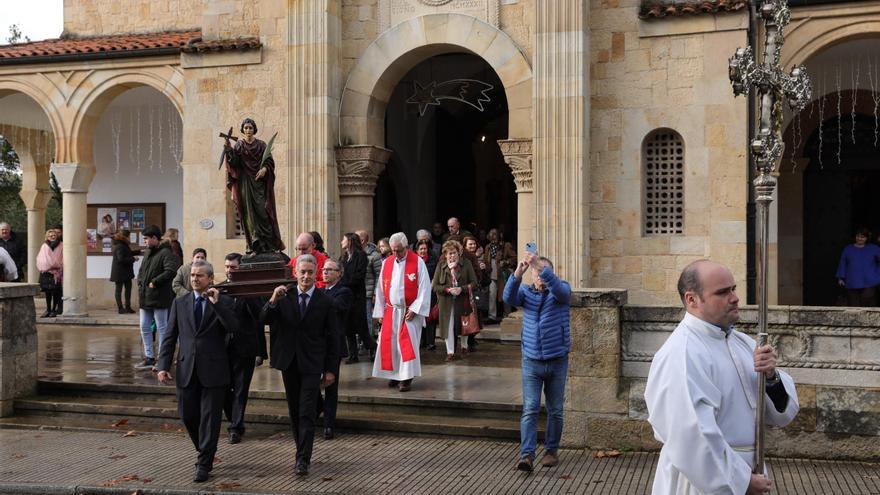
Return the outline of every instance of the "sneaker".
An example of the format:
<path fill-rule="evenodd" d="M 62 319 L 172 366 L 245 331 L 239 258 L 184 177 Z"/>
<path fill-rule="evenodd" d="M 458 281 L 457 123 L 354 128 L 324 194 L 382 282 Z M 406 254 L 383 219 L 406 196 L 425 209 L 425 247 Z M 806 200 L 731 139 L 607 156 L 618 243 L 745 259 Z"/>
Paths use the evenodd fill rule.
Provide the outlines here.
<path fill-rule="evenodd" d="M 558 454 L 554 451 L 547 451 L 543 456 L 540 463 L 542 467 L 555 467 L 559 462 Z"/>
<path fill-rule="evenodd" d="M 516 469 L 527 472 L 531 472 L 533 468 L 533 456 L 524 456 L 517 462 Z"/>
<path fill-rule="evenodd" d="M 156 363 L 155 359 L 151 358 L 145 358 L 144 360 L 134 365 L 135 369 L 141 369 L 139 370 L 148 369 L 153 369 Z"/>

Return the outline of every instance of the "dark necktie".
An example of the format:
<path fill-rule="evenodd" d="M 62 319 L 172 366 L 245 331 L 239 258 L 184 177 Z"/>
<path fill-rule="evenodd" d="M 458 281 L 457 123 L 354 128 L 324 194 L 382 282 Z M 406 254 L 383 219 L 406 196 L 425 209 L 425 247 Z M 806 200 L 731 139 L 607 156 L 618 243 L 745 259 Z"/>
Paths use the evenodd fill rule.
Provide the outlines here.
<path fill-rule="evenodd" d="M 302 318 L 305 314 L 307 309 L 308 294 L 306 293 L 301 293 L 300 296 L 300 309 L 301 316 Z"/>
<path fill-rule="evenodd" d="M 196 328 L 198 329 L 201 325 L 203 314 L 203 297 L 200 296 L 196 298 L 195 305 L 195 309 L 194 313 Z"/>

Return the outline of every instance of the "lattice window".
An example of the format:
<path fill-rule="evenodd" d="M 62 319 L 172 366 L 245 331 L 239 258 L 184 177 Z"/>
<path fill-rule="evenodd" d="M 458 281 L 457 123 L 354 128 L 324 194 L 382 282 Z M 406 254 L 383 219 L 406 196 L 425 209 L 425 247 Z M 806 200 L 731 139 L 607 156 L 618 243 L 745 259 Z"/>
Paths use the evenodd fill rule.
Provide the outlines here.
<path fill-rule="evenodd" d="M 683 234 L 684 230 L 684 144 L 680 134 L 670 129 L 660 129 L 651 132 L 645 139 L 643 149 L 643 235 L 670 235 Z"/>

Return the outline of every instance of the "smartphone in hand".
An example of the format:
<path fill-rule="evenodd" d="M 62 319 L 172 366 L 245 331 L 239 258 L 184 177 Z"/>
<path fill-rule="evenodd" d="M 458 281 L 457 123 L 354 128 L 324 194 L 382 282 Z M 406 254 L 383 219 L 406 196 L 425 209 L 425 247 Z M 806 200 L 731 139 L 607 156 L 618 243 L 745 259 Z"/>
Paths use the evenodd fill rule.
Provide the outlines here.
<path fill-rule="evenodd" d="M 537 253 L 537 248 L 535 243 L 534 242 L 530 242 L 526 244 L 525 249 L 528 252 L 533 254 Z"/>

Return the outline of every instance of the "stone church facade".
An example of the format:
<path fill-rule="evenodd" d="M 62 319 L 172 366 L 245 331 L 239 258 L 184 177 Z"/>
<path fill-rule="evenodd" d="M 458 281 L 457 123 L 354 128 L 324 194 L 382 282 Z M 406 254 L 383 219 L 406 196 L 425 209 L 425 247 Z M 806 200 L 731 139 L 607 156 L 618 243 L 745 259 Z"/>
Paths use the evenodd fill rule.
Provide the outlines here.
<path fill-rule="evenodd" d="M 278 131 L 273 154 L 278 165 L 275 191 L 281 234 L 289 247 L 300 230 L 323 232 L 332 253 L 341 233 L 372 226 L 375 186 L 393 151 L 386 148 L 386 108 L 400 79 L 418 64 L 441 54 L 467 53 L 484 59 L 502 83 L 507 106 L 507 137 L 496 142 L 515 184 L 518 244 L 533 240 L 575 286 L 628 288 L 630 303 L 675 304 L 675 283 L 683 265 L 706 256 L 731 266 L 739 287 L 747 287 L 747 100 L 734 98 L 728 81 L 727 61 L 737 47 L 748 45 L 749 12 L 742 1 L 534 0 L 263 0 L 248 2 L 193 0 L 86 0 L 65 2 L 65 32 L 95 49 L 79 46 L 71 53 L 52 51 L 52 41 L 35 47 L 0 47 L 0 98 L 22 93 L 35 102 L 48 118 L 54 149 L 44 157 L 15 142 L 25 173 L 24 199 L 29 213 L 30 260 L 41 242 L 50 167 L 60 182 L 64 200 L 66 314 L 85 314 L 87 300 L 103 298 L 88 279 L 86 241 L 70 233 L 86 231 L 86 197 L 100 164 L 95 164 L 95 129 L 102 112 L 114 98 L 135 87 L 149 87 L 167 97 L 182 119 L 182 223 L 187 247 L 206 246 L 215 265 L 226 252 L 243 250 L 243 240 L 236 235 L 224 177 L 216 168 L 222 142 L 216 135 L 250 115 L 260 124 L 263 139 Z M 796 8 L 783 57 L 785 64 L 804 63 L 827 47 L 880 29 L 880 1 Z M 787 275 L 777 272 L 797 254 L 778 253 L 773 241 L 772 298 Z M 0 127 L 16 125 L 0 117 Z"/>

